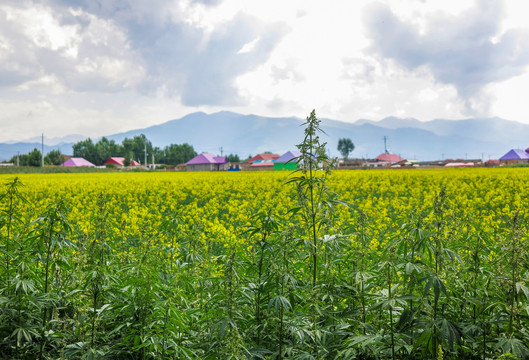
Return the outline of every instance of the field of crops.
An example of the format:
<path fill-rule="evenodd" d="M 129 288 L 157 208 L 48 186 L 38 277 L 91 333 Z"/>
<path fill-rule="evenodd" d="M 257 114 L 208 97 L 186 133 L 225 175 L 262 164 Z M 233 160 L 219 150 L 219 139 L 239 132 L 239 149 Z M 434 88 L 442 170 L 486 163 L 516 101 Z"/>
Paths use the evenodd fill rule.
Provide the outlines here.
<path fill-rule="evenodd" d="M 181 173 L 100 173 L 0 175 L 0 181 L 0 317 L 0 359 L 440 359 L 528 358 L 529 354 L 529 271 L 527 216 L 529 169 L 388 170 L 319 172 Z"/>

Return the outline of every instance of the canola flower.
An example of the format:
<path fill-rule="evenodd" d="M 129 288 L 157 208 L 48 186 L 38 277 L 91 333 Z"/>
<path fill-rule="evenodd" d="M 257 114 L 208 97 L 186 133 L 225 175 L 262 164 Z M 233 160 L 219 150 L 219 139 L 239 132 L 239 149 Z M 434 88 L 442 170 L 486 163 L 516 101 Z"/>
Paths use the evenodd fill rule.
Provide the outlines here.
<path fill-rule="evenodd" d="M 90 230 L 98 194 L 105 194 L 109 198 L 110 222 L 128 236 L 138 236 L 141 231 L 157 229 L 167 211 L 175 211 L 182 217 L 181 225 L 188 230 L 193 226 L 202 229 L 201 240 L 226 244 L 245 241 L 238 235 L 251 224 L 249 219 L 252 213 L 264 208 L 273 208 L 277 214 L 284 215 L 294 202 L 294 194 L 284 183 L 290 172 L 260 172 L 256 173 L 119 173 L 31 174 L 19 176 L 24 185 L 22 192 L 29 202 L 24 205 L 23 215 L 28 219 L 33 218 L 49 204 L 62 197 L 72 210 L 69 217 L 77 232 L 87 234 Z M 480 219 L 481 231 L 501 234 L 505 229 L 505 222 L 516 210 L 524 208 L 529 196 L 529 188 L 525 186 L 527 169 L 446 169 L 440 170 L 419 170 L 336 171 L 328 182 L 332 190 L 340 194 L 342 199 L 352 204 L 352 209 L 340 207 L 337 214 L 337 226 L 346 226 L 358 211 L 364 211 L 370 220 L 373 240 L 371 246 L 373 250 L 387 245 L 387 232 L 399 236 L 399 219 L 413 211 L 419 211 L 428 207 L 441 187 L 445 186 L 453 204 L 460 211 Z M 13 175 L 1 175 L 4 183 Z"/>

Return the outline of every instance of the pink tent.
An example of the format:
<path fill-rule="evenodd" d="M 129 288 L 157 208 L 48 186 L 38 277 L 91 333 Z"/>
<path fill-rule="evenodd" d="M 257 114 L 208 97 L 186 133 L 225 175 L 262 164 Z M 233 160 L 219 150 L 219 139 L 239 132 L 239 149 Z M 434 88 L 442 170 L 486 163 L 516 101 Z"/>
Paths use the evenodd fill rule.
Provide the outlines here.
<path fill-rule="evenodd" d="M 76 167 L 80 167 L 84 166 L 89 167 L 95 167 L 95 165 L 88 161 L 83 158 L 70 158 L 70 159 L 66 161 L 62 164 L 59 166 Z"/>

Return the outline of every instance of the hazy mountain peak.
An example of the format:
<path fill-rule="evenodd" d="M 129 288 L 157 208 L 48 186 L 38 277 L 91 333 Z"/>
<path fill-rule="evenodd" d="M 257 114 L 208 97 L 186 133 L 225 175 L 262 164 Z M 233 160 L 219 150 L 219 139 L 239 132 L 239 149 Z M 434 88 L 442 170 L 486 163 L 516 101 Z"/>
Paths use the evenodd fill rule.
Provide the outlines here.
<path fill-rule="evenodd" d="M 322 141 L 327 142 L 331 156 L 339 156 L 337 145 L 339 138 L 350 138 L 356 146 L 350 157 L 374 158 L 384 151 L 383 137 L 387 137 L 387 146 L 395 153 L 403 157 L 421 160 L 434 160 L 443 158 L 498 158 L 513 147 L 528 147 L 529 125 L 497 118 L 450 120 L 437 119 L 424 122 L 411 118 L 387 117 L 378 121 L 362 119 L 352 123 L 328 119 L 322 119 L 321 125 L 326 134 L 321 136 Z M 280 154 L 296 149 L 295 145 L 300 143 L 303 138 L 302 119 L 295 117 L 268 117 L 251 114 L 245 115 L 229 111 L 221 111 L 213 113 L 197 112 L 153 126 L 105 136 L 120 143 L 124 138 L 144 134 L 157 147 L 162 148 L 170 144 L 190 143 L 197 152 L 210 152 L 216 155 L 234 153 L 245 159 L 248 155 L 268 151 Z M 33 142 L 9 144 L 0 144 L 0 159 L 8 159 L 18 152 L 27 153 L 35 147 L 40 148 L 40 138 Z M 71 147 L 74 142 L 85 139 L 81 134 L 54 139 L 59 142 L 71 138 L 70 143 L 59 146 L 62 152 L 68 154 L 72 153 Z M 51 139 L 45 139 L 46 148 L 45 152 L 54 148 Z"/>

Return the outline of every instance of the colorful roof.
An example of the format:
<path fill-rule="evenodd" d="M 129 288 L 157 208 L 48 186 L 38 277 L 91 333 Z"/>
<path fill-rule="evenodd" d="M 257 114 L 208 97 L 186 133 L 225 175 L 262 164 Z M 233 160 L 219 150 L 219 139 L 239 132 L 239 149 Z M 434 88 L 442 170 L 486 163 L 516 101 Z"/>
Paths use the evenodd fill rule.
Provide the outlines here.
<path fill-rule="evenodd" d="M 499 159 L 500 160 L 520 160 L 522 159 L 529 160 L 529 154 L 523 150 L 519 149 L 512 149 Z"/>
<path fill-rule="evenodd" d="M 386 161 L 394 163 L 397 162 L 404 160 L 406 160 L 398 155 L 389 153 L 384 153 L 375 158 L 377 159 L 375 160 L 382 161 Z"/>
<path fill-rule="evenodd" d="M 261 153 L 247 160 L 248 163 L 252 163 L 259 160 L 274 160 L 280 157 L 279 156 L 278 154 L 265 153 Z"/>
<path fill-rule="evenodd" d="M 257 160 L 253 162 L 250 166 L 252 167 L 267 166 L 273 166 L 274 162 L 274 160 L 270 159 L 266 160 Z"/>
<path fill-rule="evenodd" d="M 69 159 L 60 165 L 60 166 L 73 167 L 82 167 L 80 166 L 94 167 L 95 165 L 88 161 L 83 158 L 71 158 Z"/>
<path fill-rule="evenodd" d="M 198 155 L 186 163 L 188 165 L 209 164 L 223 164 L 227 163 L 226 158 L 227 157 L 217 157 L 210 153 L 203 153 Z"/>
<path fill-rule="evenodd" d="M 124 166 L 125 157 L 112 157 L 103 163 L 106 165 L 107 164 L 113 164 L 121 166 Z M 130 161 L 130 165 L 133 166 L 139 166 L 142 165 L 138 162 L 132 159 Z"/>
<path fill-rule="evenodd" d="M 274 160 L 275 163 L 286 163 L 292 159 L 298 157 L 299 157 L 303 154 L 301 152 L 297 151 L 288 151 L 280 157 Z"/>

